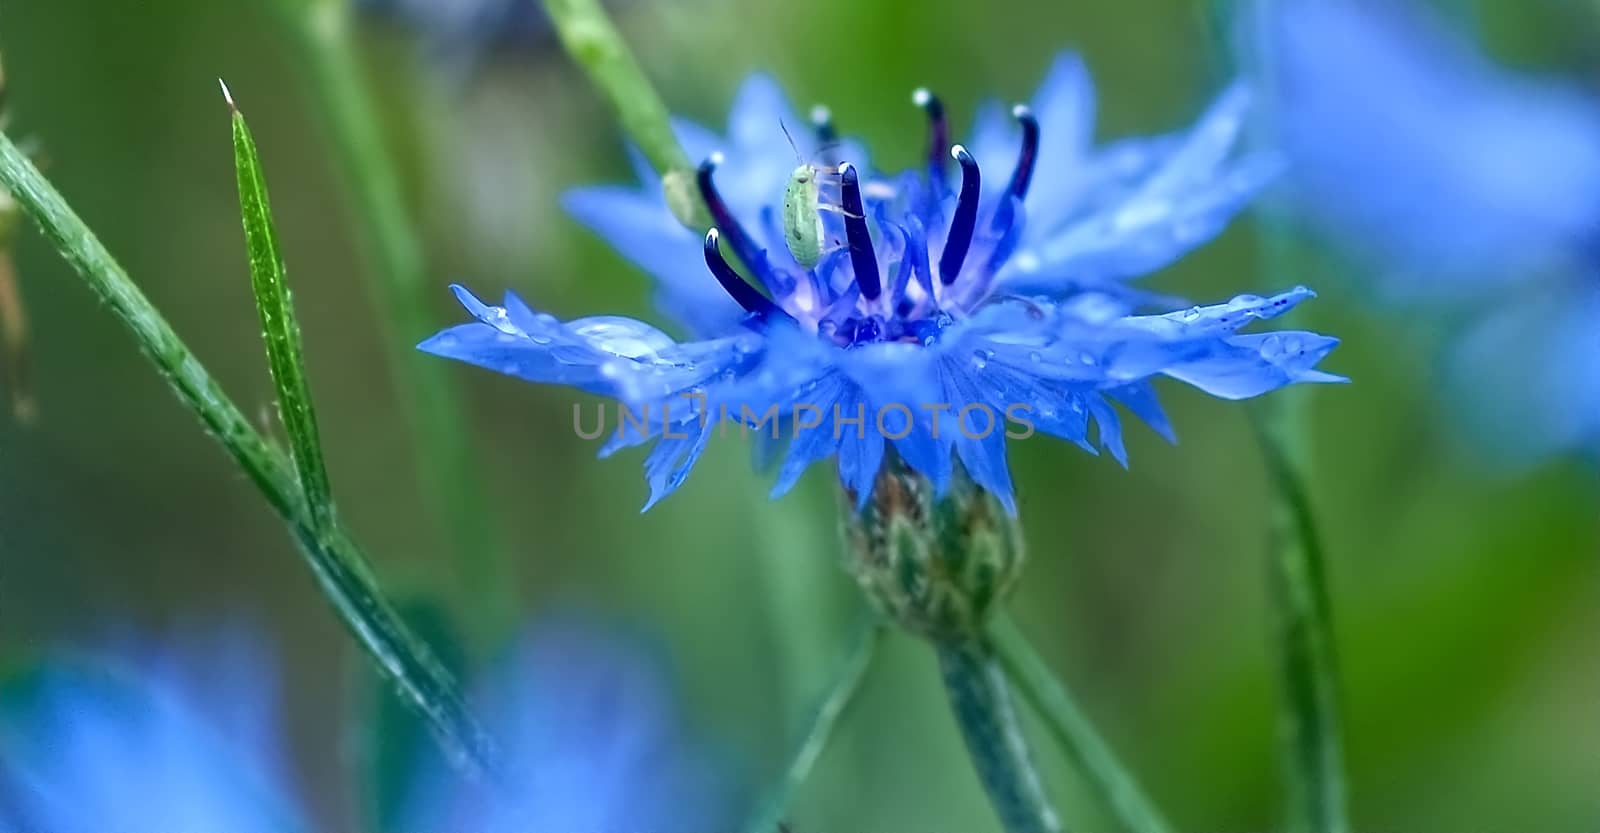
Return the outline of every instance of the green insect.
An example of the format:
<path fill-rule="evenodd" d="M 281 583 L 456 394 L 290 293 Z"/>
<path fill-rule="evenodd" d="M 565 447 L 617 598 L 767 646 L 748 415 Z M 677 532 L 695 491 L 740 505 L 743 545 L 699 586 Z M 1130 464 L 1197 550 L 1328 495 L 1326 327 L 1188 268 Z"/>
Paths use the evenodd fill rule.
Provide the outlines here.
<path fill-rule="evenodd" d="M 821 190 L 818 181 L 819 171 L 809 163 L 795 168 L 788 181 L 785 192 L 782 217 L 784 240 L 795 261 L 805 269 L 814 268 L 821 258 L 825 232 L 820 213 Z"/>
<path fill-rule="evenodd" d="M 814 268 L 826 252 L 824 245 L 826 233 L 820 212 L 824 210 L 845 213 L 839 205 L 823 201 L 822 180 L 836 182 L 839 174 L 825 170 L 805 161 L 786 126 L 779 122 L 800 164 L 793 170 L 786 186 L 783 205 L 782 224 L 785 244 L 797 264 L 806 269 Z M 819 107 L 812 117 L 821 129 L 828 117 L 825 109 Z"/>

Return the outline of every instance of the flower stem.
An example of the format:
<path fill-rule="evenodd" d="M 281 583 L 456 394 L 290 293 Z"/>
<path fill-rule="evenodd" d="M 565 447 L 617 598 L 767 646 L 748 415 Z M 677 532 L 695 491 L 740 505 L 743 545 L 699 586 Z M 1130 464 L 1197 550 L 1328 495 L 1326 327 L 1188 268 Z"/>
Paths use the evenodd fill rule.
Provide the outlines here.
<path fill-rule="evenodd" d="M 804 782 L 829 741 L 838 719 L 856 695 L 885 632 L 884 624 L 875 620 L 863 626 L 854 639 L 848 654 L 839 665 L 826 692 L 813 713 L 810 725 L 795 749 L 780 781 L 775 785 L 743 829 L 752 833 L 770 833 L 778 827 L 794 793 Z"/>
<path fill-rule="evenodd" d="M 985 638 L 977 637 L 959 641 L 947 640 L 934 643 L 939 658 L 944 684 L 971 758 L 1007 833 L 1042 833 L 1061 830 L 1060 819 L 1046 797 L 1012 701 L 1008 684 L 991 643 Z"/>
<path fill-rule="evenodd" d="M 1341 833 L 1349 829 L 1337 668 L 1324 559 L 1303 474 L 1308 456 L 1304 399 L 1298 390 L 1279 391 L 1250 411 L 1272 486 L 1267 567 L 1276 624 L 1274 639 L 1283 693 L 1279 720 L 1287 782 L 1288 824 L 1290 830 Z M 1274 102 L 1279 97 L 1273 52 L 1276 42 L 1271 29 L 1280 0 L 1213 0 L 1214 44 L 1224 63 L 1249 75 L 1259 97 L 1252 128 L 1255 146 L 1269 148 L 1279 146 Z M 1262 271 L 1270 276 L 1292 274 L 1290 234 L 1281 206 L 1266 200 L 1257 209 L 1258 254 Z"/>
<path fill-rule="evenodd" d="M 415 343 L 436 328 L 429 311 L 434 290 L 420 238 L 407 214 L 401 184 L 351 39 L 350 5 L 342 0 L 277 0 L 286 31 L 299 51 L 319 113 L 327 131 L 351 202 L 351 216 L 363 232 L 374 304 L 381 313 L 390 369 L 417 456 L 418 478 L 426 507 L 434 513 L 452 552 L 460 558 L 462 589 L 471 597 L 477 624 L 490 638 L 512 628 L 516 614 L 515 583 L 508 578 L 508 553 L 482 497 L 470 440 L 472 433 L 445 365 L 420 358 Z"/>
<path fill-rule="evenodd" d="M 1086 779 L 1125 828 L 1140 833 L 1167 833 L 1171 828 L 1129 770 L 1125 768 L 1107 743 L 1094 728 L 1093 723 L 1058 680 L 1031 644 L 1008 618 L 1000 617 L 991 626 L 991 634 L 1001 663 L 1021 694 L 1044 720 L 1049 730 Z"/>
<path fill-rule="evenodd" d="M 204 423 L 289 527 L 326 598 L 384 675 L 425 718 L 451 758 L 472 775 L 492 771 L 492 744 L 468 710 L 454 681 L 422 642 L 410 632 L 378 590 L 366 558 L 341 528 L 320 536 L 290 462 L 257 431 L 100 242 L 10 139 L 0 132 L 0 185 L 9 191 L 65 259 L 132 332 L 139 345 L 183 401 Z"/>
<path fill-rule="evenodd" d="M 1293 405 L 1295 397 L 1283 394 L 1264 404 L 1255 421 L 1263 455 L 1273 483 L 1268 571 L 1276 622 L 1275 636 L 1284 700 L 1280 719 L 1289 790 L 1290 829 L 1330 833 L 1348 831 L 1338 676 L 1324 559 L 1308 497 L 1297 465 L 1296 440 L 1301 422 Z"/>
<path fill-rule="evenodd" d="M 662 179 L 665 196 L 673 215 L 686 226 L 699 231 L 709 223 L 695 183 L 695 169 L 676 139 L 668 110 L 598 0 L 544 0 L 545 7 L 567 52 L 611 103 L 623 127 Z"/>

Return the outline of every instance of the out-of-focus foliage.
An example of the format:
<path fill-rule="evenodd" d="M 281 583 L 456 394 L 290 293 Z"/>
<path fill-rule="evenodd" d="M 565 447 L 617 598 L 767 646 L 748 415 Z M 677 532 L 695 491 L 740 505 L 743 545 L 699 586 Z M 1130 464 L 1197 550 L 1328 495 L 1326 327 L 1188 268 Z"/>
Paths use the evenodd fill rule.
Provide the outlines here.
<path fill-rule="evenodd" d="M 1600 627 L 1600 491 L 1592 464 L 1557 456 L 1518 474 L 1481 468 L 1450 436 L 1422 318 L 1412 334 L 1369 311 L 1364 294 L 1336 289 L 1349 265 L 1310 244 L 1293 251 L 1292 274 L 1260 274 L 1255 226 L 1247 221 L 1148 282 L 1151 289 L 1204 299 L 1255 286 L 1316 285 L 1323 296 L 1289 323 L 1342 337 L 1334 369 L 1356 383 L 1311 392 L 1312 496 L 1323 519 L 1347 698 L 1353 825 L 1358 829 L 1588 829 L 1600 813 L 1595 633 Z M 268 11 L 258 2 L 0 2 L 13 129 L 49 148 L 50 176 L 240 402 L 266 409 L 272 398 L 240 244 L 230 151 L 213 80 L 221 74 L 251 106 L 251 127 L 273 170 L 272 193 L 341 514 L 368 548 L 388 588 L 463 609 L 431 537 L 357 257 L 359 245 L 298 71 Z M 60 647 L 96 645 L 108 621 L 160 626 L 240 611 L 270 629 L 282 649 L 285 742 L 312 817 L 351 830 L 359 817 L 346 704 L 369 671 L 317 596 L 278 523 L 49 248 L 25 232 L 15 258 L 31 317 L 36 425 L 0 422 L 0 668 L 19 668 Z M 1263 571 L 1265 475 L 1242 414 L 1172 384 L 1162 389 L 1180 442 L 1130 434 L 1131 471 L 1045 439 L 1020 443 L 1010 455 L 1031 561 L 1011 608 L 1177 825 L 1197 829 L 1270 829 L 1280 800 Z M 638 516 L 646 491 L 633 464 L 593 462 L 596 445 L 573 436 L 571 396 L 462 368 L 486 492 L 518 554 L 517 592 L 527 613 L 574 604 L 648 623 L 671 654 L 688 716 L 757 779 L 778 771 L 787 738 L 862 604 L 836 563 L 832 475 L 817 469 L 784 501 L 768 504 L 741 442 L 717 439 L 674 499 Z M 914 162 L 922 113 L 883 104 L 926 84 L 965 125 L 983 97 L 1025 98 L 1060 48 L 1079 49 L 1096 76 L 1100 137 L 1149 133 L 1190 121 L 1226 85 L 1208 12 L 1189 2 L 807 3 L 639 0 L 619 12 L 619 24 L 675 112 L 716 124 L 740 80 L 756 68 L 774 72 L 800 107 L 825 101 L 844 133 L 864 136 L 892 169 Z M 610 113 L 551 43 L 483 53 L 470 73 L 436 65 L 402 29 L 374 25 L 361 40 L 438 286 L 437 325 L 458 319 L 445 286 L 453 280 L 514 288 L 566 319 L 596 310 L 648 314 L 647 280 L 558 209 L 563 190 L 631 176 Z M 923 647 L 894 638 L 790 814 L 796 829 L 989 829 L 993 824 Z M 1496 61 L 1581 78 L 1592 73 L 1600 15 L 1582 4 L 1480 2 L 1474 20 Z M 1063 761 L 1041 743 L 1045 773 L 1077 828 L 1107 828 Z M 823 568 L 774 584 L 802 558 Z"/>

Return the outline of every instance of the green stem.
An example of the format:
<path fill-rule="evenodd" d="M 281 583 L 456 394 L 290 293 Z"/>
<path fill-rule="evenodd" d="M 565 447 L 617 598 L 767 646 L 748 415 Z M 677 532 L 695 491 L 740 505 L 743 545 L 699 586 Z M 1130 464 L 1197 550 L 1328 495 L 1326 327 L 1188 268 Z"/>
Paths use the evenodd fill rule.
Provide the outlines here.
<path fill-rule="evenodd" d="M 489 770 L 493 755 L 488 738 L 468 711 L 456 684 L 423 643 L 413 636 L 380 593 L 364 556 L 341 528 L 320 537 L 289 461 L 261 436 L 99 241 L 9 138 L 0 132 L 0 184 L 10 192 L 66 260 L 133 333 L 139 345 L 183 401 L 197 415 L 290 528 L 325 596 L 377 665 L 429 723 L 450 757 L 474 774 Z"/>
<path fill-rule="evenodd" d="M 782 824 L 783 816 L 794 794 L 804 782 L 829 741 L 837 721 L 856 695 L 885 632 L 885 626 L 875 621 L 863 626 L 855 638 L 849 652 L 832 676 L 832 681 L 815 710 L 807 730 L 794 750 L 781 779 L 771 790 L 743 829 L 752 833 L 770 833 Z"/>
<path fill-rule="evenodd" d="M 325 123 L 351 203 L 351 215 L 363 231 L 373 300 L 381 314 L 390 370 L 417 456 L 419 486 L 462 570 L 462 585 L 486 635 L 502 634 L 513 625 L 516 614 L 515 585 L 507 574 L 507 552 L 485 503 L 473 455 L 470 428 L 445 363 L 427 360 L 415 351 L 416 342 L 438 328 L 431 310 L 436 290 L 417 231 L 407 214 L 400 179 L 391 156 L 351 38 L 350 4 L 341 0 L 277 0 L 290 37 L 300 53 L 321 120 Z"/>
<path fill-rule="evenodd" d="M 1046 797 L 1013 705 L 1008 685 L 990 642 L 983 638 L 935 643 L 945 687 L 971 758 L 1007 833 L 1042 833 L 1061 830 L 1060 819 Z"/>
<path fill-rule="evenodd" d="M 704 229 L 708 223 L 695 182 L 695 170 L 673 132 L 668 110 L 598 0 L 545 0 L 544 5 L 567 51 L 609 101 L 627 133 L 662 178 L 665 196 L 676 219 L 692 229 Z"/>
<path fill-rule="evenodd" d="M 1273 483 L 1268 570 L 1277 627 L 1275 637 L 1284 699 L 1281 732 L 1289 789 L 1290 829 L 1320 833 L 1341 833 L 1349 829 L 1336 655 L 1324 560 L 1309 500 L 1295 461 L 1303 422 L 1295 413 L 1293 392 L 1280 392 L 1275 400 L 1264 403 L 1255 420 L 1261 449 Z"/>
<path fill-rule="evenodd" d="M 1008 618 L 1001 617 L 990 627 L 1000 661 L 1022 696 L 1044 720 L 1047 727 L 1085 779 L 1125 828 L 1140 833 L 1167 833 L 1171 828 L 1129 770 L 1120 762 L 1106 741 L 1099 735 L 1090 719 L 1059 681 L 1033 647 Z"/>
<path fill-rule="evenodd" d="M 1257 436 L 1272 483 L 1268 572 L 1276 625 L 1274 639 L 1282 684 L 1281 733 L 1288 791 L 1288 820 L 1291 830 L 1337 833 L 1349 830 L 1337 668 L 1324 559 L 1303 474 L 1309 456 L 1303 393 L 1293 389 L 1277 392 L 1251 410 Z M 1217 52 L 1252 78 L 1260 102 L 1252 124 L 1254 146 L 1269 148 L 1278 146 L 1274 102 L 1279 97 L 1271 28 L 1280 0 L 1212 0 Z M 1281 206 L 1269 199 L 1257 209 L 1260 270 L 1275 280 L 1294 272 L 1289 232 Z M 1228 24 L 1238 24 L 1229 37 Z"/>

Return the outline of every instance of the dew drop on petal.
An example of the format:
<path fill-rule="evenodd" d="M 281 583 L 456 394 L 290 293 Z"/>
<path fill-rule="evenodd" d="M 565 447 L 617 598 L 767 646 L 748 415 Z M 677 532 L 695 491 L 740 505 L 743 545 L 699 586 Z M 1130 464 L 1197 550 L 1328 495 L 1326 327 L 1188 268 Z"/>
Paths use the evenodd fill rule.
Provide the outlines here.
<path fill-rule="evenodd" d="M 1112 222 L 1113 230 L 1122 232 L 1163 221 L 1172 211 L 1171 203 L 1166 200 L 1154 199 L 1134 202 L 1126 206 L 1114 216 Z"/>
<path fill-rule="evenodd" d="M 592 346 L 605 352 L 635 360 L 654 361 L 659 359 L 659 352 L 675 346 L 673 340 L 662 331 L 641 322 L 618 316 L 597 316 L 574 321 L 569 325 L 574 333 L 589 341 Z"/>

